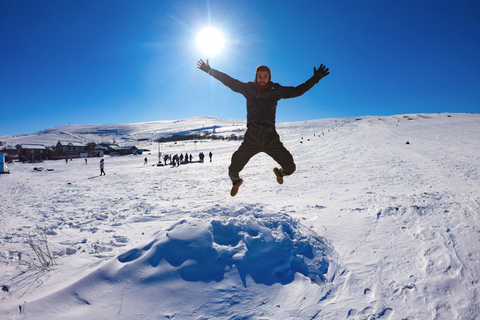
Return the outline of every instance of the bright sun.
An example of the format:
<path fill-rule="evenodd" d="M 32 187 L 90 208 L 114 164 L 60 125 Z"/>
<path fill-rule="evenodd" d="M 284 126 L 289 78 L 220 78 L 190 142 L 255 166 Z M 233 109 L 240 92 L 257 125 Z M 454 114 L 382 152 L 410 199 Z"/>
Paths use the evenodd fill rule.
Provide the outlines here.
<path fill-rule="evenodd" d="M 224 40 L 222 35 L 217 29 L 211 28 L 206 28 L 199 33 L 197 37 L 197 44 L 202 53 L 209 55 L 215 55 L 219 54 L 222 50 L 224 45 Z"/>

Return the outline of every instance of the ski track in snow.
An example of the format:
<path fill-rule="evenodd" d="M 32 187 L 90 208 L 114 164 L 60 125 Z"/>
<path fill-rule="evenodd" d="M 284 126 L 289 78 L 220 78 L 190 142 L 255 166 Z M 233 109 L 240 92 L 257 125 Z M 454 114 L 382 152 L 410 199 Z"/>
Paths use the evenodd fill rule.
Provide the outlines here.
<path fill-rule="evenodd" d="M 47 161 L 41 164 L 11 164 L 11 174 L 1 176 L 0 285 L 7 285 L 10 291 L 0 293 L 0 317 L 7 319 L 106 319 L 372 319 L 477 319 L 480 312 L 480 255 L 479 210 L 480 116 L 470 114 L 425 114 L 321 120 L 278 124 L 277 129 L 285 145 L 294 155 L 298 170 L 279 187 L 271 170 L 277 164 L 263 153 L 251 159 L 241 174 L 245 181 L 236 197 L 230 197 L 227 171 L 231 155 L 240 142 L 226 141 L 163 143 L 161 152 L 170 154 L 213 151 L 213 162 L 156 167 L 156 145 L 150 145 L 149 165 L 143 165 L 143 156 L 105 157 L 106 176 L 99 177 L 98 159 L 90 158 L 87 166 L 80 158 L 71 162 Z M 150 134 L 161 124 L 170 132 L 182 132 L 215 125 L 216 118 L 205 118 L 158 124 L 135 124 L 135 133 L 128 133 L 128 125 L 121 125 L 123 135 Z M 38 262 L 25 240 L 37 230 L 43 230 L 57 263 L 48 269 L 33 266 Z M 53 141 L 56 130 L 47 130 L 35 138 Z M 61 127 L 62 135 L 82 136 Z M 34 171 L 39 166 L 55 170 Z M 236 133 L 239 128 L 237 122 L 231 129 Z"/>

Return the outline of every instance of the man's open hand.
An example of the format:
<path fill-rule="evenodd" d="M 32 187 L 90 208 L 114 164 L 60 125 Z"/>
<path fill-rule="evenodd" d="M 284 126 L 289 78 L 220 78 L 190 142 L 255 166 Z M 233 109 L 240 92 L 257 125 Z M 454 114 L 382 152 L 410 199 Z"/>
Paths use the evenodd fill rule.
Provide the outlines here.
<path fill-rule="evenodd" d="M 325 67 L 322 63 L 318 69 L 317 70 L 314 66 L 314 76 L 317 80 L 318 81 L 329 74 L 329 69 Z"/>
<path fill-rule="evenodd" d="M 205 72 L 209 73 L 209 72 L 211 68 L 209 65 L 208 58 L 206 62 L 206 64 L 201 58 L 197 63 L 197 67 L 201 70 Z"/>

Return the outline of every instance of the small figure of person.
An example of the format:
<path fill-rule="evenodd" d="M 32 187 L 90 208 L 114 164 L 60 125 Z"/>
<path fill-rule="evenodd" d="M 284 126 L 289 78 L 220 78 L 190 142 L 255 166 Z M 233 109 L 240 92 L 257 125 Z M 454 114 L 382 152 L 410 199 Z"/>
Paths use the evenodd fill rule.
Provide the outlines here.
<path fill-rule="evenodd" d="M 105 171 L 104 170 L 104 159 L 101 159 L 100 162 L 100 176 L 105 175 L 106 175 Z"/>
<path fill-rule="evenodd" d="M 88 162 L 87 159 L 88 158 L 85 158 L 85 162 L 86 166 Z"/>
<path fill-rule="evenodd" d="M 146 156 L 144 159 L 144 165 L 147 165 L 148 160 Z"/>
<path fill-rule="evenodd" d="M 209 154 L 210 162 L 212 162 L 212 158 L 213 154 L 210 150 Z"/>
<path fill-rule="evenodd" d="M 179 158 L 178 154 L 175 154 L 172 159 L 173 161 L 173 167 L 178 164 L 178 167 L 180 163 L 178 162 L 180 161 Z"/>

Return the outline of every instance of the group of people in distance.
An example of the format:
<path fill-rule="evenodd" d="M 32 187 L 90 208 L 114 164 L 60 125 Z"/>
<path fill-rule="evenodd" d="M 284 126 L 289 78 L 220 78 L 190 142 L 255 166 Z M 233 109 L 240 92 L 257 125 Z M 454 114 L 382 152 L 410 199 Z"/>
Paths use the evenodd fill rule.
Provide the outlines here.
<path fill-rule="evenodd" d="M 198 156 L 199 160 L 198 161 L 194 161 L 193 159 L 193 155 L 191 154 L 186 153 L 185 155 L 181 154 L 180 155 L 176 154 L 172 156 L 173 155 L 168 155 L 166 154 L 163 159 L 164 161 L 164 166 L 168 163 L 173 166 L 179 166 L 180 164 L 184 164 L 196 162 L 202 162 L 202 164 L 205 160 L 205 154 L 201 151 Z M 210 162 L 212 162 L 213 153 L 210 150 L 209 154 Z"/>
<path fill-rule="evenodd" d="M 165 166 L 168 163 L 173 166 L 180 166 L 180 164 L 194 163 L 193 162 L 193 155 L 191 154 L 186 153 L 185 155 L 181 154 L 180 155 L 176 154 L 174 156 L 165 154 L 163 158 Z M 101 159 L 99 164 L 100 170 L 100 175 L 106 175 L 105 171 L 104 170 L 105 164 L 104 159 Z M 199 152 L 199 161 L 195 161 L 198 162 L 204 162 L 205 156 L 203 152 Z M 210 150 L 209 155 L 210 162 L 212 162 L 213 153 Z M 148 164 L 148 160 L 146 156 L 144 159 L 144 165 Z"/>

